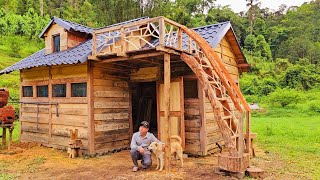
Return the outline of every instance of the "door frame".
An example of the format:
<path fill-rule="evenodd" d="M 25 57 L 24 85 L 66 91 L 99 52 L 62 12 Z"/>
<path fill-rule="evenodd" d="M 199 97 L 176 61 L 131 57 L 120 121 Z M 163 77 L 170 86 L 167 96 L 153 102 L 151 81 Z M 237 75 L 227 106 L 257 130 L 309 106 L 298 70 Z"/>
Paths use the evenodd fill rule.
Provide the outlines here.
<path fill-rule="evenodd" d="M 170 82 L 170 83 L 175 82 L 179 82 L 180 86 L 179 85 L 180 95 L 180 111 L 179 115 L 180 119 L 180 131 L 182 143 L 182 147 L 185 148 L 185 125 L 184 120 L 185 122 L 184 115 L 184 91 L 183 80 L 183 76 L 179 76 L 181 77 L 172 78 Z M 163 81 L 157 81 L 156 84 L 156 89 L 157 107 L 157 117 L 158 133 L 158 137 L 160 140 L 161 134 L 161 128 L 160 119 L 161 115 L 160 108 L 160 99 L 159 94 L 160 84 L 163 84 Z M 173 115 L 177 116 L 177 113 L 171 112 L 170 111 L 170 116 Z"/>

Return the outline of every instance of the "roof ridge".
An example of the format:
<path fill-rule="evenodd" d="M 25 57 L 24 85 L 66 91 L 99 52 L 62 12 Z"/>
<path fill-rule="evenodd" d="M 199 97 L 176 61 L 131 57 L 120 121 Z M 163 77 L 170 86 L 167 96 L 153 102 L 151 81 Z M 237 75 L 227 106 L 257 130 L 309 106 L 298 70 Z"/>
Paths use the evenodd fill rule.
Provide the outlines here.
<path fill-rule="evenodd" d="M 79 23 L 68 20 L 54 16 L 53 17 L 52 19 L 56 19 L 54 18 L 70 23 L 75 24 L 79 26 L 82 26 L 86 28 L 94 29 L 94 28 L 81 24 L 79 24 Z"/>
<path fill-rule="evenodd" d="M 218 23 L 214 24 L 211 24 L 202 26 L 191 28 L 194 29 L 198 29 L 208 27 L 222 24 L 227 24 L 232 22 L 228 21 L 225 21 L 223 22 Z"/>

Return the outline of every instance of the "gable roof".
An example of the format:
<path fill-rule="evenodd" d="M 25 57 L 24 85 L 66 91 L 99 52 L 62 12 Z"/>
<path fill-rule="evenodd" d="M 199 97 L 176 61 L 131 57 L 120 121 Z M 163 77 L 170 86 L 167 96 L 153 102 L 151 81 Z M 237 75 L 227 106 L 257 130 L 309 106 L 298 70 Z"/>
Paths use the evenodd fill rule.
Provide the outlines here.
<path fill-rule="evenodd" d="M 92 52 L 92 40 L 90 39 L 76 46 L 63 51 L 61 51 L 45 55 L 45 49 L 43 49 L 16 63 L 0 71 L 0 75 L 2 74 L 9 73 L 15 70 L 19 70 L 36 67 L 43 66 L 47 66 L 67 64 L 72 64 L 83 63 L 87 61 L 89 56 Z M 212 48 L 215 48 L 226 34 L 231 30 L 234 34 L 230 22 L 224 22 L 222 23 L 214 24 L 196 28 L 192 28 L 199 34 L 210 44 Z M 74 30 L 76 29 L 81 32 L 87 31 L 84 33 L 92 33 L 94 30 L 102 28 L 96 28 L 96 29 L 76 24 L 69 21 L 63 20 L 59 18 L 54 17 L 53 20 L 59 20 L 54 22 L 65 23 L 63 24 Z M 105 27 L 110 27 L 128 23 L 141 20 L 147 18 L 146 16 L 141 18 L 135 19 L 111 25 Z M 236 51 L 241 53 L 242 58 L 245 60 L 240 47 L 235 37 L 235 46 L 237 49 Z M 183 34 L 183 44 L 187 44 L 187 36 Z M 156 46 L 159 42 L 157 39 L 150 43 Z M 53 23 L 50 22 L 43 32 Z"/>
<path fill-rule="evenodd" d="M 48 24 L 39 35 L 39 38 L 42 38 L 47 31 L 51 26 L 54 22 L 55 23 L 61 26 L 67 30 L 69 31 L 72 30 L 88 34 L 92 34 L 93 33 L 93 29 L 89 27 L 73 22 L 59 18 L 54 16 L 50 21 Z"/>

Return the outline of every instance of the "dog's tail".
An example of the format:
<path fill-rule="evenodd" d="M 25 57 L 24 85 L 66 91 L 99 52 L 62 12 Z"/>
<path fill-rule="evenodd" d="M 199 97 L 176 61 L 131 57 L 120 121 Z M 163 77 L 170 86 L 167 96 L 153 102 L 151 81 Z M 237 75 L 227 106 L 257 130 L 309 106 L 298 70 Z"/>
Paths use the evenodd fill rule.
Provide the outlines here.
<path fill-rule="evenodd" d="M 178 141 L 180 145 L 181 143 L 182 145 L 182 141 L 181 138 L 177 135 L 173 135 L 172 137 L 171 135 L 171 139 L 174 139 Z"/>

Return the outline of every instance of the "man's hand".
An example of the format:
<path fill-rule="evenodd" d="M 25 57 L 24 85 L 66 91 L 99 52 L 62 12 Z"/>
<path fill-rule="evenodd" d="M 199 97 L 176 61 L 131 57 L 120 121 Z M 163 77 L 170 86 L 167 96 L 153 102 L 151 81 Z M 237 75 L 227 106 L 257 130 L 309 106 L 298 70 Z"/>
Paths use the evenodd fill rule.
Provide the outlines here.
<path fill-rule="evenodd" d="M 145 152 L 144 148 L 140 148 L 139 151 L 141 154 L 144 154 L 144 150 Z"/>
<path fill-rule="evenodd" d="M 163 142 L 162 147 L 162 151 L 165 151 L 165 146 L 166 146 Z"/>

